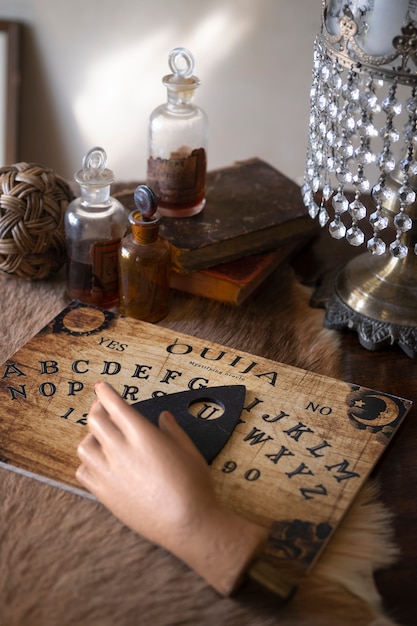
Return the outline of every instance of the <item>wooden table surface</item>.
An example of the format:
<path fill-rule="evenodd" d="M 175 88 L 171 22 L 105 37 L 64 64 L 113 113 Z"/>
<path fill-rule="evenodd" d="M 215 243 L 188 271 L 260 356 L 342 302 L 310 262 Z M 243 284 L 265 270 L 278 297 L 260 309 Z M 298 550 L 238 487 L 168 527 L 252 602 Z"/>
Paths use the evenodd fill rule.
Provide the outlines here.
<path fill-rule="evenodd" d="M 378 351 L 369 351 L 361 346 L 355 332 L 347 330 L 341 331 L 343 376 L 345 381 L 363 385 L 412 400 L 414 404 L 399 431 L 373 472 L 381 487 L 381 498 L 394 515 L 393 521 L 397 543 L 402 551 L 397 565 L 377 574 L 377 585 L 390 615 L 404 626 L 414 626 L 417 622 L 417 359 L 411 359 L 397 345 Z M 337 266 L 357 254 L 358 250 L 352 247 L 345 241 L 335 241 L 325 230 L 293 260 L 293 266 L 304 283 L 313 284 L 324 272 Z"/>

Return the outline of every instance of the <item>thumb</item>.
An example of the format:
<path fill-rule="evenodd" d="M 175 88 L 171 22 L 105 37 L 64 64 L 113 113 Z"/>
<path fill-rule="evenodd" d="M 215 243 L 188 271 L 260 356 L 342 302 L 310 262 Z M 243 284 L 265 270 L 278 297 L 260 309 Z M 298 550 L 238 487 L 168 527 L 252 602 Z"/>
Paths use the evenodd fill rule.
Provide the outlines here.
<path fill-rule="evenodd" d="M 168 411 L 163 411 L 159 417 L 158 423 L 160 430 L 170 437 L 181 448 L 189 453 L 202 459 L 206 462 L 197 448 L 191 439 L 181 426 L 177 422 L 172 414 Z"/>

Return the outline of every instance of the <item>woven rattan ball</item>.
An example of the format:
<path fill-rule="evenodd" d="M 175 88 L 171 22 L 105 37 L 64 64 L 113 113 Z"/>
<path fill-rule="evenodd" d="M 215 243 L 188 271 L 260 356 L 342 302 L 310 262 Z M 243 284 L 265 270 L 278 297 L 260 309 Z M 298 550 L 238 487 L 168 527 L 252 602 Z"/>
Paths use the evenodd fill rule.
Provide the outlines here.
<path fill-rule="evenodd" d="M 65 209 L 74 196 L 69 184 L 50 169 L 41 165 L 23 162 L 0 168 L 0 272 L 9 276 L 27 279 L 43 279 L 57 271 L 64 264 L 66 256 L 64 222 Z"/>

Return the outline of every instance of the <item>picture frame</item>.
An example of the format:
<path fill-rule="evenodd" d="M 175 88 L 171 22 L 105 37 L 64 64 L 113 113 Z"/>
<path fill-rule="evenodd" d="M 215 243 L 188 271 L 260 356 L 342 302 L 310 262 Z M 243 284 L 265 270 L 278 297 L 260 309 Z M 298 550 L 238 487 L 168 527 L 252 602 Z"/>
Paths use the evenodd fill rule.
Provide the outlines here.
<path fill-rule="evenodd" d="M 18 156 L 18 121 L 20 78 L 20 51 L 21 25 L 17 22 L 0 20 L 0 166 L 16 163 Z"/>

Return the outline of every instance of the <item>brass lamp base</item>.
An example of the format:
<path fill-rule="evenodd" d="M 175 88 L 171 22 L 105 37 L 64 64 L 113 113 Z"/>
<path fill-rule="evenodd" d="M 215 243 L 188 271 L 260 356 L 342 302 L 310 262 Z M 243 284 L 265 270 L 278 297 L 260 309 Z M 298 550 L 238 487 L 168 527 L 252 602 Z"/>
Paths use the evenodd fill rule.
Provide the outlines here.
<path fill-rule="evenodd" d="M 375 350 L 397 343 L 409 357 L 415 358 L 417 353 L 417 257 L 412 250 L 404 259 L 395 258 L 388 252 L 380 256 L 374 256 L 367 252 L 356 257 L 342 268 L 337 275 L 334 287 L 334 292 L 327 301 L 324 324 L 327 328 L 336 329 L 349 328 L 356 331 L 361 345 L 370 350 Z"/>

